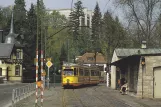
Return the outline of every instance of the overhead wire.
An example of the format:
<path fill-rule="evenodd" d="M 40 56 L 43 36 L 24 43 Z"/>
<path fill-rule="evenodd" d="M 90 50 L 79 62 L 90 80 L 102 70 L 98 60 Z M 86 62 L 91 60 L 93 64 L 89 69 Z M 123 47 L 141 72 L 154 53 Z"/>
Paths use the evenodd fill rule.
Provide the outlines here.
<path fill-rule="evenodd" d="M 71 2 L 71 12 L 72 10 L 73 4 L 73 0 Z"/>
<path fill-rule="evenodd" d="M 103 13 L 105 9 L 108 4 L 109 4 L 110 0 L 108 0 L 107 3 L 106 3 L 104 8 L 103 9 Z"/>

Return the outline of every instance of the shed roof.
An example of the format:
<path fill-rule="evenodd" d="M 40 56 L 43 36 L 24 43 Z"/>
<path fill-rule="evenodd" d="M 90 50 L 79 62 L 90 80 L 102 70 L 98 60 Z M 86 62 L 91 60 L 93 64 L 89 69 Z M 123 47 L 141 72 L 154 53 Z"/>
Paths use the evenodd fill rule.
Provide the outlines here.
<path fill-rule="evenodd" d="M 12 52 L 14 45 L 14 44 L 0 43 L 0 58 L 10 58 L 10 56 Z"/>
<path fill-rule="evenodd" d="M 119 49 L 115 49 L 116 55 L 119 57 L 125 57 L 135 55 L 149 55 L 147 54 L 151 55 L 155 54 L 153 55 L 160 54 L 161 54 L 161 49 L 160 48 L 156 49 L 158 48 L 152 49 L 142 49 L 138 48 L 134 49 L 126 49 L 122 48 L 124 49 L 118 48 Z"/>

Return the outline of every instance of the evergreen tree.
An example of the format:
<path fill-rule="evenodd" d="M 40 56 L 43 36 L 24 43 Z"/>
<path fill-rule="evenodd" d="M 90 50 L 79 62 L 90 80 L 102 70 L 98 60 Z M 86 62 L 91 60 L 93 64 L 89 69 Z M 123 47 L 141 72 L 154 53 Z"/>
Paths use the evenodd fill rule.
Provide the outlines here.
<path fill-rule="evenodd" d="M 67 61 L 67 55 L 64 43 L 61 48 L 60 57 L 59 56 L 60 64 L 61 65 L 62 65 L 64 60 L 66 63 Z"/>
<path fill-rule="evenodd" d="M 26 32 L 27 34 L 26 40 L 27 44 L 28 44 L 26 48 L 27 48 L 28 52 L 29 55 L 33 58 L 34 58 L 36 53 L 35 52 L 36 46 L 35 48 L 36 44 L 36 37 L 37 31 L 36 33 L 37 29 L 37 17 L 35 8 L 33 4 L 31 4 L 31 7 L 28 13 L 27 14 L 27 26 L 28 32 Z"/>
<path fill-rule="evenodd" d="M 12 11 L 10 7 L 5 7 L 1 8 L 1 15 L 0 24 L 2 28 L 4 31 L 4 35 L 8 35 L 9 30 L 10 30 L 11 16 L 11 11 Z"/>
<path fill-rule="evenodd" d="M 94 11 L 94 15 L 92 17 L 92 33 L 91 38 L 93 41 L 93 48 L 95 51 L 99 51 L 97 50 L 100 49 L 100 44 L 99 39 L 100 41 L 101 27 L 101 17 L 102 17 L 98 3 L 97 1 Z"/>
<path fill-rule="evenodd" d="M 82 5 L 82 2 L 79 0 L 75 3 L 75 4 L 74 8 L 72 12 L 70 14 L 69 27 L 70 25 L 69 30 L 69 34 L 72 35 L 73 40 L 69 42 L 74 42 L 70 44 L 74 45 L 70 48 L 72 48 L 72 52 L 71 52 L 70 56 L 74 56 L 75 58 L 75 56 L 80 54 L 81 48 L 80 48 L 82 40 L 81 29 L 83 29 L 79 26 L 81 25 L 85 25 L 83 24 L 84 20 L 84 14 L 83 9 L 84 9 Z M 80 20 L 81 18 L 82 22 L 81 24 Z"/>
<path fill-rule="evenodd" d="M 26 17 L 28 16 L 26 16 L 25 1 L 23 0 L 15 0 L 14 11 L 14 23 L 15 27 L 14 25 L 15 33 L 20 34 L 20 33 L 24 34 L 26 27 Z"/>
<path fill-rule="evenodd" d="M 125 35 L 126 35 L 124 30 L 119 21 L 118 17 L 117 17 L 114 19 L 111 14 L 110 12 L 109 14 L 108 10 L 104 15 L 103 20 L 102 30 L 101 41 L 102 45 L 101 43 L 102 46 L 101 47 L 106 50 L 104 50 L 104 54 L 106 54 L 108 59 L 107 60 L 109 63 L 110 61 L 111 60 L 114 49 L 118 47 L 126 47 L 125 43 L 126 44 L 127 43 L 123 40 L 125 39 Z"/>
<path fill-rule="evenodd" d="M 2 29 L 4 18 L 2 8 L 0 8 L 0 29 Z"/>
<path fill-rule="evenodd" d="M 73 38 L 74 40 L 78 40 L 78 36 L 80 35 L 79 31 L 80 27 L 80 19 L 84 19 L 84 15 L 82 3 L 80 0 L 78 0 L 75 4 L 74 9 L 70 14 L 70 19 L 69 24 L 70 28 L 70 32 L 73 33 Z"/>
<path fill-rule="evenodd" d="M 37 20 L 38 28 L 37 34 L 38 32 L 38 39 L 39 43 L 38 41 L 39 45 L 39 51 L 42 47 L 43 51 L 44 49 L 45 40 L 44 42 L 45 39 L 45 31 L 46 33 L 45 29 L 47 25 L 47 20 L 45 20 L 46 16 L 46 12 L 44 2 L 43 4 L 43 0 L 37 0 L 37 10 L 36 8 L 37 12 L 37 18 L 38 16 Z M 42 44 L 41 42 L 42 40 Z"/>

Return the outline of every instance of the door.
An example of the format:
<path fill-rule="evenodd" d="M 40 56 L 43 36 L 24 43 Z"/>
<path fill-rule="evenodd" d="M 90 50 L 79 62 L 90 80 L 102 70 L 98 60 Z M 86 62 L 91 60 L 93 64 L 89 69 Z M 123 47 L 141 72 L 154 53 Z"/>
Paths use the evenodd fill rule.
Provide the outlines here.
<path fill-rule="evenodd" d="M 0 68 L 0 76 L 2 76 L 2 68 Z"/>
<path fill-rule="evenodd" d="M 161 78 L 160 80 L 161 74 L 161 67 L 157 68 L 155 68 L 154 71 L 154 98 L 161 98 Z"/>

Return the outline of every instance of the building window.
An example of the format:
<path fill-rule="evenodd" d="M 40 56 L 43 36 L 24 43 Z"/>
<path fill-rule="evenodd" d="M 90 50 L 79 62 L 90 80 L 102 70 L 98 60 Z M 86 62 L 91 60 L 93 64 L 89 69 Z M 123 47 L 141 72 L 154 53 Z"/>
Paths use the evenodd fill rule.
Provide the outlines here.
<path fill-rule="evenodd" d="M 87 19 L 87 26 L 90 26 L 90 18 L 88 14 Z"/>
<path fill-rule="evenodd" d="M 21 59 L 21 51 L 19 50 L 17 50 L 16 54 L 16 58 L 19 59 Z"/>
<path fill-rule="evenodd" d="M 2 68 L 0 68 L 0 76 L 2 76 Z"/>
<path fill-rule="evenodd" d="M 87 57 L 88 62 L 89 61 L 93 61 L 95 59 L 92 57 Z"/>
<path fill-rule="evenodd" d="M 84 26 L 85 24 L 85 18 L 83 16 L 81 19 L 81 26 Z"/>
<path fill-rule="evenodd" d="M 16 76 L 20 76 L 20 65 L 16 65 L 15 68 L 15 74 Z"/>

